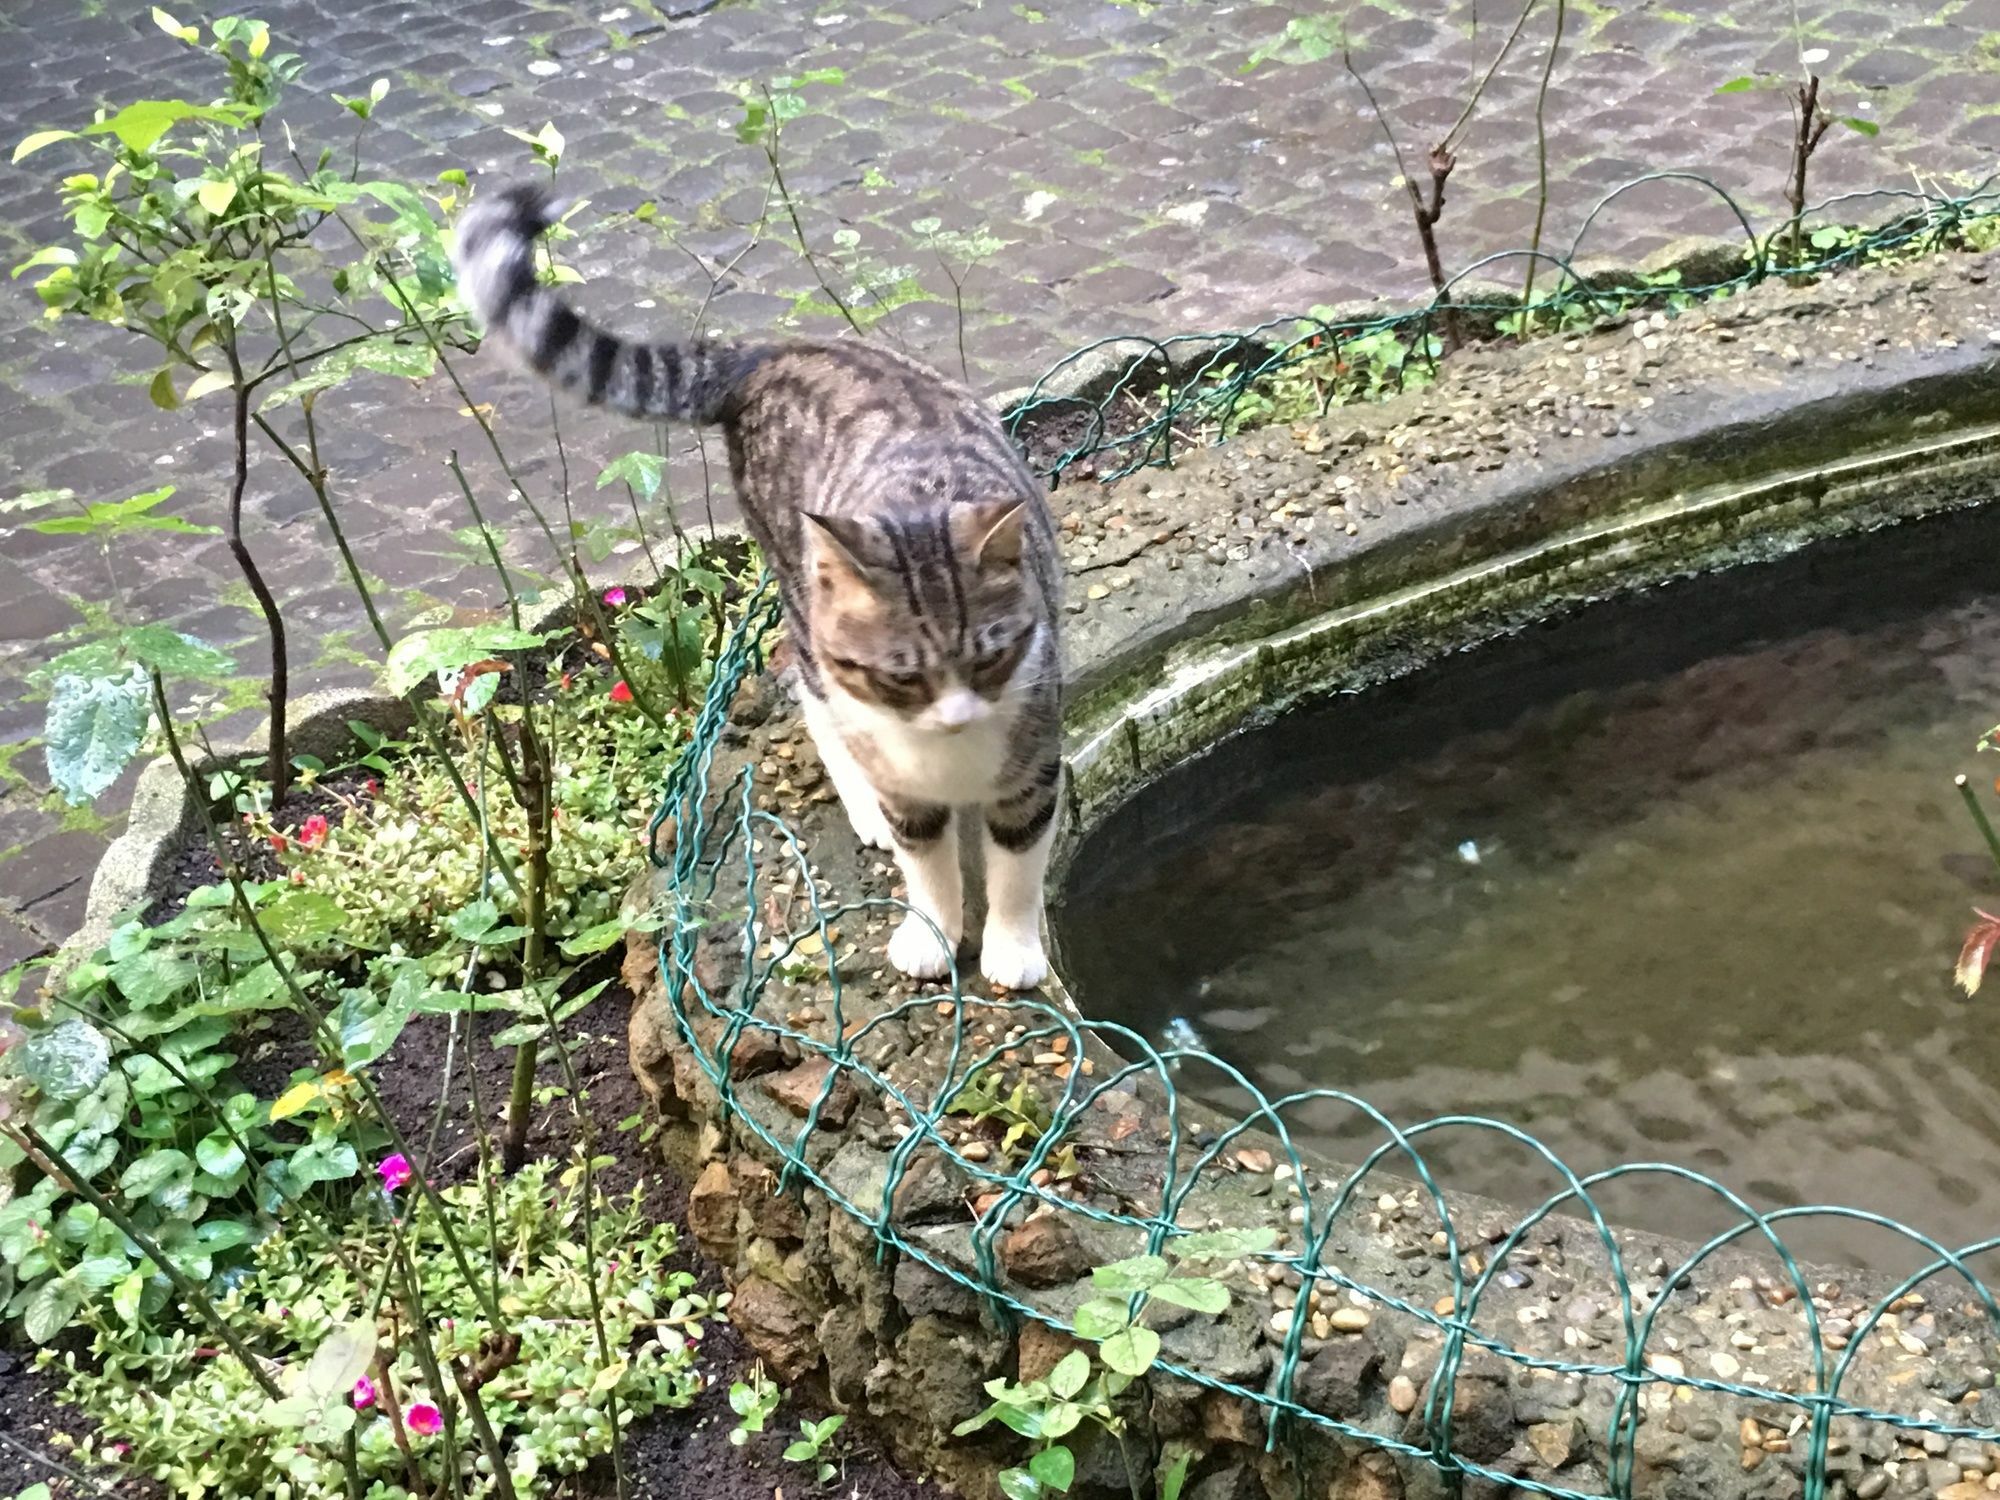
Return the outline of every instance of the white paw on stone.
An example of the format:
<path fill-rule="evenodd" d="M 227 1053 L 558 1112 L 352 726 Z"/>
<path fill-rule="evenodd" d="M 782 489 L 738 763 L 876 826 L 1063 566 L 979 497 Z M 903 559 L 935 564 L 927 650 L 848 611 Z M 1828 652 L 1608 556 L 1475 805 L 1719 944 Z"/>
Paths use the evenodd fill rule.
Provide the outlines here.
<path fill-rule="evenodd" d="M 943 978 L 950 973 L 953 946 L 941 940 L 933 923 L 912 912 L 905 917 L 889 941 L 888 956 L 892 965 L 901 973 L 915 979 L 931 980 Z"/>
<path fill-rule="evenodd" d="M 893 838 L 888 824 L 878 805 L 871 803 L 858 811 L 851 803 L 847 808 L 850 824 L 862 847 L 886 851 L 893 851 Z"/>
<path fill-rule="evenodd" d="M 1031 990 L 1041 985 L 1048 975 L 1048 964 L 1038 935 L 1023 937 L 989 931 L 982 941 L 981 972 L 994 985 L 1011 990 Z"/>

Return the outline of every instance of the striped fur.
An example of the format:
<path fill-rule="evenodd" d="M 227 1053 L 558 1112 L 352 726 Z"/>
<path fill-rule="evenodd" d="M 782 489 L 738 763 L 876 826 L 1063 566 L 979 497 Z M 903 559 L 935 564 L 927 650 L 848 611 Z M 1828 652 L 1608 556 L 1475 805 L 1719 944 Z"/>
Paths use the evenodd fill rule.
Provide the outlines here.
<path fill-rule="evenodd" d="M 862 840 L 897 850 L 913 912 L 889 944 L 892 962 L 925 979 L 945 974 L 963 929 L 954 810 L 977 810 L 986 845 L 988 904 L 981 968 L 998 985 L 1032 988 L 1046 975 L 1040 933 L 1043 875 L 1057 815 L 1061 776 L 1058 540 L 1042 490 L 992 410 L 965 387 L 884 346 L 855 340 L 633 342 L 590 324 L 535 274 L 536 239 L 557 215 L 545 189 L 518 185 L 482 195 L 459 220 L 456 257 L 462 291 L 497 343 L 564 392 L 638 418 L 683 420 L 723 427 L 741 511 L 779 579 L 798 657 L 807 723 Z"/>

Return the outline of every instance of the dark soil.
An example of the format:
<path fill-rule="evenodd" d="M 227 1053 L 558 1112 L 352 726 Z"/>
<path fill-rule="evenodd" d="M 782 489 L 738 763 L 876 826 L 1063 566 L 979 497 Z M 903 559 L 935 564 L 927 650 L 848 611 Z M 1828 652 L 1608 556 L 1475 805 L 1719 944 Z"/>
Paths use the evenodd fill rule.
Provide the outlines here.
<path fill-rule="evenodd" d="M 1072 397 L 1032 408 L 1019 422 L 1014 435 L 1033 469 L 1042 474 L 1080 447 L 1094 450 L 1070 461 L 1057 478 L 1058 486 L 1098 479 L 1126 468 L 1144 456 L 1138 447 L 1130 445 L 1095 451 L 1106 438 L 1135 431 L 1157 414 L 1127 389 L 1104 403 Z"/>
<path fill-rule="evenodd" d="M 330 772 L 311 787 L 289 790 L 284 804 L 271 814 L 270 823 L 287 838 L 295 836 L 308 818 L 319 816 L 336 825 L 348 806 L 373 800 L 376 772 L 357 767 Z M 168 921 L 183 910 L 188 896 L 195 889 L 223 882 L 224 869 L 204 831 L 177 853 L 146 920 L 155 925 Z M 263 882 L 278 878 L 283 874 L 278 852 L 267 837 L 253 835 L 239 819 L 218 824 L 222 842 L 246 881 Z"/>

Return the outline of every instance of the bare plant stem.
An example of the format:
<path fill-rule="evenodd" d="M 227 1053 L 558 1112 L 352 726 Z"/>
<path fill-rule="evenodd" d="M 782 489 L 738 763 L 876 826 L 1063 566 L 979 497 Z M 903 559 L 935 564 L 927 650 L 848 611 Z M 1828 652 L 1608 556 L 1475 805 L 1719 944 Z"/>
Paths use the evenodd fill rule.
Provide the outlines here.
<path fill-rule="evenodd" d="M 1788 265 L 1795 267 L 1803 261 L 1803 214 L 1805 210 L 1809 161 L 1832 123 L 1832 117 L 1819 106 L 1820 77 L 1809 73 L 1806 80 L 1797 87 L 1795 98 L 1797 113 L 1791 176 L 1787 199 L 1792 212 L 1788 233 Z"/>
<path fill-rule="evenodd" d="M 1427 202 L 1403 155 L 1400 142 L 1370 84 L 1355 65 L 1350 51 L 1343 47 L 1343 58 L 1348 72 L 1361 87 L 1396 158 L 1401 180 L 1410 200 L 1417 230 L 1434 293 L 1441 303 L 1445 297 L 1447 282 L 1434 229 L 1443 211 L 1446 182 L 1455 164 L 1455 158 L 1443 142 L 1432 149 L 1429 158 L 1431 192 Z M 1447 348 L 1457 348 L 1463 342 L 1455 309 L 1444 303 L 1443 311 Z"/>
<path fill-rule="evenodd" d="M 2000 834 L 1996 834 L 1995 828 L 1971 788 L 1968 778 L 1961 773 L 1956 779 L 1955 784 L 1975 824 L 1979 830 L 1997 867 L 2000 867 Z"/>
<path fill-rule="evenodd" d="M 1546 105 L 1550 82 L 1564 36 L 1567 0 L 1557 0 L 1554 32 L 1544 64 L 1536 105 L 1536 128 L 1538 183 L 1537 209 L 1524 286 L 1519 334 L 1523 342 L 1529 337 L 1535 284 L 1549 198 Z"/>
<path fill-rule="evenodd" d="M 233 470 L 226 531 L 227 544 L 265 619 L 272 652 L 268 697 L 271 716 L 268 747 L 268 770 L 274 806 L 282 803 L 289 788 L 290 770 L 287 748 L 288 660 L 286 637 L 282 613 L 245 541 L 241 525 L 248 470 L 248 428 L 251 393 L 245 377 L 234 331 L 224 336 L 222 344 L 230 368 L 233 399 L 232 430 Z"/>
<path fill-rule="evenodd" d="M 812 251 L 794 199 L 783 177 L 779 146 L 779 132 L 776 109 L 772 106 L 769 118 L 771 123 L 764 139 L 764 147 L 776 189 L 792 225 L 801 255 L 821 288 L 831 300 L 853 331 L 865 337 L 867 331 L 860 325 L 848 304 L 830 283 Z"/>
<path fill-rule="evenodd" d="M 516 784 L 528 825 L 527 896 L 522 984 L 530 993 L 542 981 L 547 964 L 546 912 L 552 820 L 552 762 L 548 748 L 536 728 L 533 705 L 524 702 L 520 733 L 520 762 Z M 539 1045 L 532 1037 L 517 1047 L 502 1150 L 502 1169 L 512 1175 L 524 1165 Z M 507 754 L 504 742 L 496 742 L 496 750 L 504 760 Z"/>

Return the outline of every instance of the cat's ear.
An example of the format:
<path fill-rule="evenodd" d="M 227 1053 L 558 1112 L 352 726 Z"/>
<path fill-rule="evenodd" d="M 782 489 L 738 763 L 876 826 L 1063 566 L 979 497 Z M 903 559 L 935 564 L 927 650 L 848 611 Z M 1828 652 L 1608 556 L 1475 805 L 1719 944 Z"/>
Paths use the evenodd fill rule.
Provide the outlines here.
<path fill-rule="evenodd" d="M 872 569 L 864 560 L 868 540 L 866 523 L 852 517 L 802 512 L 806 560 L 809 573 L 822 587 L 872 590 Z"/>
<path fill-rule="evenodd" d="M 964 505 L 954 520 L 961 555 L 979 569 L 1017 568 L 1021 562 L 1027 509 L 1025 502 L 1017 498 Z"/>

